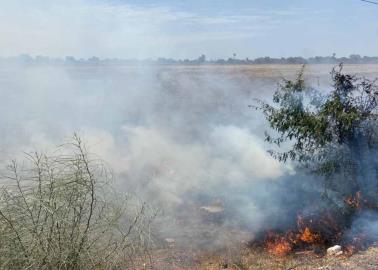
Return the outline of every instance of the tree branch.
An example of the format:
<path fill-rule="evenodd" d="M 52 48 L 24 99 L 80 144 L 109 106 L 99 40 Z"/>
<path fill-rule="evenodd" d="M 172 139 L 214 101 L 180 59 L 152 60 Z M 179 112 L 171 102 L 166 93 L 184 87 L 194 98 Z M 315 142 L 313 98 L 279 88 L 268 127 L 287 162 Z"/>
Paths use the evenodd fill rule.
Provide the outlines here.
<path fill-rule="evenodd" d="M 361 0 L 361 1 L 369 3 L 378 5 L 378 2 L 371 1 L 367 0 Z"/>

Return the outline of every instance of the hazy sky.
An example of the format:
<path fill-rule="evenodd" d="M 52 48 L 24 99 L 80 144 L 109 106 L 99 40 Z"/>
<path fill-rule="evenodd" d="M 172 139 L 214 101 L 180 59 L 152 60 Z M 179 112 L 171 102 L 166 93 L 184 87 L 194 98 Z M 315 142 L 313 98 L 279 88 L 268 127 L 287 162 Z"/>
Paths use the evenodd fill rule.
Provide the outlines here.
<path fill-rule="evenodd" d="M 26 53 L 34 55 L 89 57 L 94 55 L 102 57 L 144 58 L 155 57 L 193 58 L 205 53 L 210 58 L 230 57 L 235 51 L 240 58 L 266 56 L 296 56 L 331 55 L 334 51 L 338 56 L 356 53 L 367 55 L 378 55 L 378 6 L 357 0 L 212 0 L 59 0 L 0 0 L 0 56 L 11 56 Z"/>

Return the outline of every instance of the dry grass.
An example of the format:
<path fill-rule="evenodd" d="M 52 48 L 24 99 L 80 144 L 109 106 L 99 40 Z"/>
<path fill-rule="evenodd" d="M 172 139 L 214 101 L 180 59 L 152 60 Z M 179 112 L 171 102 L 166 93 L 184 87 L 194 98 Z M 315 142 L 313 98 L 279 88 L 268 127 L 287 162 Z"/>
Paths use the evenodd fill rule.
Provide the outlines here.
<path fill-rule="evenodd" d="M 378 269 L 378 247 L 374 247 L 356 254 L 350 257 L 344 256 L 317 256 L 314 252 L 310 251 L 294 254 L 284 257 L 277 257 L 261 249 L 253 249 L 245 247 L 240 247 L 218 252 L 206 252 L 172 249 L 168 249 L 157 251 L 154 256 L 154 265 L 153 269 L 160 270 L 220 270 L 224 269 L 237 270 L 366 270 L 374 270 Z"/>
<path fill-rule="evenodd" d="M 197 74 L 209 72 L 220 74 L 246 75 L 255 77 L 256 78 L 275 78 L 284 77 L 289 78 L 292 76 L 296 76 L 302 65 L 275 65 L 264 64 L 260 65 L 214 65 L 192 66 L 168 66 L 158 67 L 161 69 L 173 72 Z M 344 65 L 344 71 L 347 73 L 354 73 L 367 76 L 372 75 L 378 75 L 378 64 L 368 64 L 364 65 L 352 64 L 348 65 Z M 330 72 L 335 65 L 329 64 L 320 64 L 316 65 L 306 65 L 306 75 L 313 76 L 329 76 Z"/>

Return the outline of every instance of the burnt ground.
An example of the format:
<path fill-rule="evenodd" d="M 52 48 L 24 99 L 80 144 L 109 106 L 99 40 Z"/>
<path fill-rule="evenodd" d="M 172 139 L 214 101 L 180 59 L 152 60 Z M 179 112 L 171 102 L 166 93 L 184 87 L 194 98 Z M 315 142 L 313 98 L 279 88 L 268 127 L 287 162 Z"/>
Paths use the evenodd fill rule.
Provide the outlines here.
<path fill-rule="evenodd" d="M 368 249 L 357 252 L 351 256 L 344 255 L 336 256 L 326 256 L 326 250 L 329 246 L 324 245 L 305 247 L 293 251 L 286 256 L 278 256 L 270 253 L 260 244 L 252 244 L 252 242 L 246 242 L 246 239 L 253 239 L 254 236 L 245 231 L 228 229 L 218 225 L 219 214 L 223 213 L 223 208 L 217 207 L 194 207 L 194 209 L 201 209 L 198 221 L 187 224 L 184 221 L 179 223 L 181 229 L 176 236 L 171 229 L 158 247 L 164 247 L 153 251 L 151 255 L 153 267 L 150 268 L 146 265 L 139 269 L 174 270 L 219 270 L 223 269 L 240 270 L 261 269 L 284 270 L 304 270 L 308 269 L 323 270 L 359 270 L 365 269 L 370 270 L 374 269 L 378 270 L 378 243 L 371 245 Z"/>
<path fill-rule="evenodd" d="M 311 251 L 298 253 L 283 257 L 277 257 L 268 253 L 263 250 L 253 249 L 245 247 L 210 253 L 185 250 L 178 250 L 174 248 L 159 251 L 155 253 L 153 261 L 153 269 L 164 270 L 219 270 L 223 269 L 240 270 L 260 269 L 283 270 L 371 270 L 378 270 L 378 246 L 373 246 L 366 250 L 357 253 L 351 256 L 318 256 Z"/>

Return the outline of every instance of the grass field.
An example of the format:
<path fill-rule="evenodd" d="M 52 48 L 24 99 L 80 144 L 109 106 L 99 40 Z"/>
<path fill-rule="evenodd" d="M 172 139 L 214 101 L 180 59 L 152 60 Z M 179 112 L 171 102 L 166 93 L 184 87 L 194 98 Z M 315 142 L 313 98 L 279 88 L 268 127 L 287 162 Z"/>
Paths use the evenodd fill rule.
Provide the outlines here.
<path fill-rule="evenodd" d="M 168 70 L 174 70 L 182 72 L 197 73 L 209 72 L 238 74 L 246 74 L 258 77 L 275 77 L 290 76 L 297 73 L 302 67 L 302 65 L 277 65 L 263 64 L 261 65 L 214 65 L 192 66 L 159 66 L 163 69 Z M 363 75 L 378 75 L 378 64 L 358 64 L 352 65 L 344 65 L 344 71 L 348 73 L 353 73 Z M 306 73 L 310 75 L 317 76 L 328 75 L 329 73 L 336 65 L 328 64 L 320 64 L 318 65 L 306 65 Z"/>

